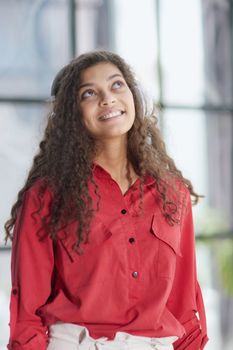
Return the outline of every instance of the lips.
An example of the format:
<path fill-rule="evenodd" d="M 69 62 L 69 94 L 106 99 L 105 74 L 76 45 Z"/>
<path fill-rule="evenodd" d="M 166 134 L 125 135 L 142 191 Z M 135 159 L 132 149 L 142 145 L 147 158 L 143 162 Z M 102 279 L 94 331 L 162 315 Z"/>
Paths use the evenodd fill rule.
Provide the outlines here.
<path fill-rule="evenodd" d="M 106 112 L 106 113 L 101 115 L 101 116 L 97 119 L 101 121 L 110 119 L 121 116 L 121 115 L 125 112 L 121 110 L 118 110 L 114 111 Z"/>

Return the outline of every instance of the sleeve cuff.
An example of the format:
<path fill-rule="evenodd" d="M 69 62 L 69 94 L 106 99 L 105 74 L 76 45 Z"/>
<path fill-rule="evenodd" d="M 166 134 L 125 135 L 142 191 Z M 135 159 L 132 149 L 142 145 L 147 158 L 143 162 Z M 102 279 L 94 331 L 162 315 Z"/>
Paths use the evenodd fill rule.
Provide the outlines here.
<path fill-rule="evenodd" d="M 184 323 L 183 325 L 185 328 L 186 332 L 184 336 L 176 341 L 173 345 L 174 345 L 174 350 L 203 350 L 208 340 L 207 334 L 203 334 L 200 323 L 197 317 L 196 316 Z"/>
<path fill-rule="evenodd" d="M 48 338 L 41 334 L 37 334 L 34 336 L 25 343 L 23 344 L 16 340 L 11 340 L 7 346 L 7 349 L 10 350 L 46 350 L 48 345 Z"/>

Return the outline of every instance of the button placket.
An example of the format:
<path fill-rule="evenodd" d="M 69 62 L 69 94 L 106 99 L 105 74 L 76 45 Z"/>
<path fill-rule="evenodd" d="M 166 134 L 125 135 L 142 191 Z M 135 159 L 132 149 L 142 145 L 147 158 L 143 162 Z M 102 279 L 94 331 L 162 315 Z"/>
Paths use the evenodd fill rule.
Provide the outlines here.
<path fill-rule="evenodd" d="M 123 204 L 120 211 L 122 228 L 125 236 L 125 240 L 127 257 L 127 266 L 129 282 L 129 297 L 135 298 L 139 297 L 141 289 L 139 274 L 140 266 L 140 259 L 138 247 L 136 246 L 135 231 L 134 219 L 131 212 L 128 207 L 129 204 L 124 206 L 124 202 Z M 129 247 L 130 244 L 133 247 Z"/>

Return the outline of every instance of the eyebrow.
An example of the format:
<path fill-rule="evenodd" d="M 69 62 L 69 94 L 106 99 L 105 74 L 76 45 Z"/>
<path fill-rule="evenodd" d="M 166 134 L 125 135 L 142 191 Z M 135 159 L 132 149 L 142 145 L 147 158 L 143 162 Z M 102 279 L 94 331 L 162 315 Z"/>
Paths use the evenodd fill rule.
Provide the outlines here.
<path fill-rule="evenodd" d="M 89 82 L 88 83 L 84 83 L 79 86 L 79 91 L 81 88 L 93 86 L 95 85 L 95 83 Z M 108 81 L 116 77 L 120 77 L 123 78 L 123 76 L 121 74 L 117 73 L 115 74 L 114 74 L 108 77 L 107 80 Z"/>

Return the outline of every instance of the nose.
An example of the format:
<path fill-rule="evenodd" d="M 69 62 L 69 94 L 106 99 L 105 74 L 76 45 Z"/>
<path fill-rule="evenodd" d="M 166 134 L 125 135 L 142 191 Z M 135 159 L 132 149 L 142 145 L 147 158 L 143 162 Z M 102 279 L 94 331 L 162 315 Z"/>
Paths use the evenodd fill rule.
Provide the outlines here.
<path fill-rule="evenodd" d="M 110 92 L 104 92 L 103 94 L 102 92 L 100 103 L 101 106 L 105 106 L 114 104 L 116 101 L 116 97 Z"/>

